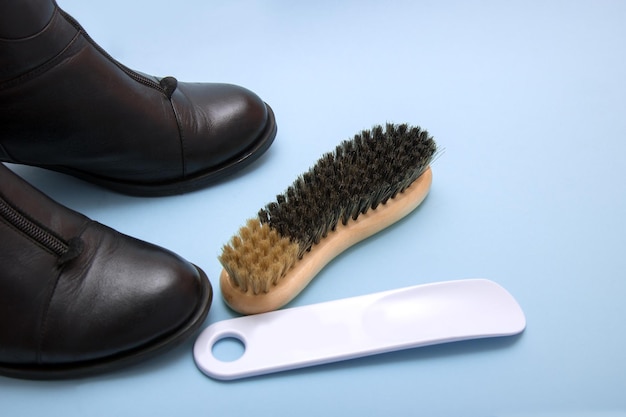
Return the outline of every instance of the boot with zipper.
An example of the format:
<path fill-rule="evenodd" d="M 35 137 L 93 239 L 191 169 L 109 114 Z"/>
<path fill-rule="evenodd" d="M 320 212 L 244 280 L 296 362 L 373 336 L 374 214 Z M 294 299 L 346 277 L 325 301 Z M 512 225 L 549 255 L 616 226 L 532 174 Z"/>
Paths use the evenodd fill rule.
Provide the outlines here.
<path fill-rule="evenodd" d="M 119 233 L 55 202 L 25 182 L 0 163 L 0 375 L 33 379 L 46 379 L 75 377 L 116 369 L 155 355 L 184 341 L 204 322 L 211 304 L 212 290 L 210 283 L 203 271 L 170 251 Z"/>
<path fill-rule="evenodd" d="M 92 40 L 76 20 L 58 7 L 54 0 L 3 0 L 0 5 L 0 161 L 37 166 L 69 174 L 122 193 L 144 196 L 170 195 L 196 190 L 237 171 L 255 160 L 271 146 L 277 130 L 273 111 L 258 96 L 244 88 L 229 84 L 179 82 L 172 76 L 160 78 L 133 71 L 115 60 Z"/>

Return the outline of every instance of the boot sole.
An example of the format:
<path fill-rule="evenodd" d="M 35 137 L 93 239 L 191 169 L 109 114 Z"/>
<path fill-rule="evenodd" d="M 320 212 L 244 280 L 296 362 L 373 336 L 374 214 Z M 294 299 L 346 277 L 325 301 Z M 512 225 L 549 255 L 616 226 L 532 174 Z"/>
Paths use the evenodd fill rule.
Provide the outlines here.
<path fill-rule="evenodd" d="M 0 375 L 22 379 L 41 380 L 51 380 L 84 377 L 120 369 L 146 360 L 170 350 L 186 341 L 204 322 L 207 316 L 212 302 L 213 292 L 212 286 L 205 273 L 196 266 L 201 278 L 201 290 L 202 294 L 201 303 L 188 320 L 179 328 L 173 332 L 144 346 L 113 356 L 91 361 L 73 363 L 64 365 L 16 366 L 0 364 Z"/>

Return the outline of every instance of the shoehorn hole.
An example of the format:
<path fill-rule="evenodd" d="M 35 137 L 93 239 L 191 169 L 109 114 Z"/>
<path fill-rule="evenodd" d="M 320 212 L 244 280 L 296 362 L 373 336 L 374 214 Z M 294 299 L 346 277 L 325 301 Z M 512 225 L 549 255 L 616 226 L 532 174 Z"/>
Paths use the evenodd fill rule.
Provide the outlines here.
<path fill-rule="evenodd" d="M 223 362 L 232 362 L 241 358 L 245 352 L 245 344 L 241 338 L 233 334 L 228 334 L 217 339 L 211 348 L 211 352 L 216 359 Z"/>

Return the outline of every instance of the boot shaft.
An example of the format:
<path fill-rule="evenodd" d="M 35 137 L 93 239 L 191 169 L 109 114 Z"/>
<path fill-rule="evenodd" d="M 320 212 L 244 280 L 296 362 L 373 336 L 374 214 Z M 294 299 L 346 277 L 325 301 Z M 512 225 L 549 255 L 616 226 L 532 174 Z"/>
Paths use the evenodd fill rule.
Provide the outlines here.
<path fill-rule="evenodd" d="M 43 29 L 45 25 L 49 22 L 55 9 L 55 2 L 52 0 L 2 0 L 0 3 L 0 39 L 17 39 L 30 37 Z"/>
<path fill-rule="evenodd" d="M 0 84 L 16 78 L 48 62 L 61 53 L 78 33 L 78 29 L 67 21 L 62 15 L 59 9 L 53 4 L 53 8 L 44 25 L 36 32 L 29 36 L 16 38 L 0 36 Z M 6 22 L 0 21 L 0 35 L 3 27 L 7 27 Z M 8 6 L 1 2 L 0 9 Z M 13 0 L 10 0 L 7 4 L 17 3 Z M 5 16 L 0 19 L 4 20 Z"/>

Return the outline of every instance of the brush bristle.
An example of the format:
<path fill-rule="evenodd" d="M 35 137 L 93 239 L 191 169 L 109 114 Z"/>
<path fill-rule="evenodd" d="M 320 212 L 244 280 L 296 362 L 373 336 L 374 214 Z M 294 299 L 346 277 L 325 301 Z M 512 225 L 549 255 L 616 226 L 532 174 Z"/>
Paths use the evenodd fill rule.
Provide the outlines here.
<path fill-rule="evenodd" d="M 250 289 L 255 295 L 264 292 L 268 292 L 297 260 L 298 246 L 287 238 L 281 236 L 267 224 L 261 224 L 258 220 L 250 219 L 231 240 L 229 244 L 224 246 L 222 254 L 219 259 L 236 286 L 246 293 Z"/>
<path fill-rule="evenodd" d="M 385 128 L 376 125 L 372 130 L 365 130 L 337 146 L 335 150 L 322 156 L 310 170 L 302 175 L 282 194 L 277 196 L 276 200 L 259 211 L 258 220 L 252 220 L 225 247 L 220 260 L 231 278 L 231 282 L 245 292 L 251 289 L 256 294 L 269 291 L 304 254 L 336 228 L 340 221 L 344 225 L 393 198 L 402 192 L 424 172 L 436 153 L 436 144 L 426 131 L 405 124 L 399 125 L 387 124 Z M 291 253 L 278 256 L 277 251 L 286 250 L 282 247 L 274 249 L 275 242 L 286 238 Z"/>

